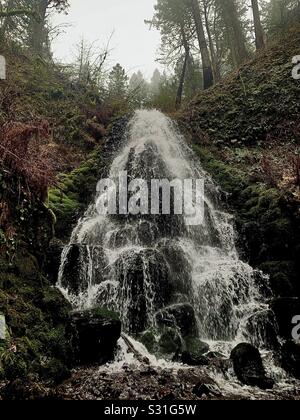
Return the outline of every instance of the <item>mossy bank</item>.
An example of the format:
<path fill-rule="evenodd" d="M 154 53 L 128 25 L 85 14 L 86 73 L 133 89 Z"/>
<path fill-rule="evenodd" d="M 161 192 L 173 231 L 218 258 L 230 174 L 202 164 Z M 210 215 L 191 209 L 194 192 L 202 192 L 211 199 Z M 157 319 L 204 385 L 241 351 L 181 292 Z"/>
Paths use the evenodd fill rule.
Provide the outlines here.
<path fill-rule="evenodd" d="M 271 45 L 268 49 L 257 54 L 255 58 L 245 64 L 236 72 L 211 89 L 199 95 L 178 117 L 179 124 L 189 139 L 192 147 L 200 159 L 202 165 L 225 193 L 223 197 L 234 214 L 239 235 L 240 251 L 252 265 L 261 269 L 271 276 L 271 285 L 275 296 L 300 296 L 300 222 L 300 205 L 297 169 L 294 164 L 299 154 L 299 103 L 300 83 L 292 78 L 292 57 L 299 54 L 300 36 L 300 27 L 295 27 Z"/>

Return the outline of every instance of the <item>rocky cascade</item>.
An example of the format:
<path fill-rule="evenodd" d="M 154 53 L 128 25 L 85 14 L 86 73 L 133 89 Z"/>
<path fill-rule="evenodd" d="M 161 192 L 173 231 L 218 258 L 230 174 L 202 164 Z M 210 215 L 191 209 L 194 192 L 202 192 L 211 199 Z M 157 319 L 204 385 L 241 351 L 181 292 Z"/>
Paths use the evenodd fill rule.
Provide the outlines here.
<path fill-rule="evenodd" d="M 98 194 L 74 230 L 69 244 L 65 248 L 62 255 L 58 286 L 77 310 L 98 307 L 105 307 L 120 314 L 124 331 L 133 336 L 143 337 L 150 348 L 166 354 L 182 353 L 188 358 L 195 348 L 199 349 L 201 340 L 212 342 L 212 346 L 229 354 L 235 343 L 245 341 L 259 347 L 272 348 L 277 340 L 277 326 L 266 299 L 270 296 L 267 277 L 240 260 L 235 243 L 235 234 L 232 216 L 225 211 L 220 204 L 222 193 L 199 164 L 172 121 L 158 111 L 137 111 L 128 125 L 124 146 L 116 155 L 111 165 L 109 178 L 118 183 L 120 172 L 127 171 L 128 180 L 143 178 L 149 184 L 152 179 L 169 180 L 202 179 L 205 183 L 204 208 L 204 222 L 192 227 L 188 216 L 174 214 L 166 215 L 101 215 L 97 212 L 96 203 L 102 197 Z"/>

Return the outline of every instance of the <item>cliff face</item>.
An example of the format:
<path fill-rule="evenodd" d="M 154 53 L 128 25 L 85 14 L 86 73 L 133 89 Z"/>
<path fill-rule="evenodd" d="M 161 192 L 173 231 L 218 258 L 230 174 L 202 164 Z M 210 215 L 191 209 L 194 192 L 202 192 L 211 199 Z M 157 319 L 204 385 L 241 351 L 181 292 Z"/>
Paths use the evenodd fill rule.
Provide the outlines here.
<path fill-rule="evenodd" d="M 245 64 L 235 73 L 213 88 L 197 96 L 178 117 L 179 123 L 188 134 L 192 146 L 200 158 L 204 167 L 228 195 L 228 204 L 236 213 L 238 229 L 241 235 L 240 248 L 251 264 L 262 269 L 271 276 L 272 288 L 276 297 L 300 296 L 299 276 L 300 272 L 300 225 L 299 221 L 300 187 L 299 177 L 300 169 L 299 149 L 300 145 L 300 126 L 299 105 L 300 81 L 292 78 L 292 57 L 299 55 L 300 35 L 300 28 L 296 27 L 267 49 Z"/>

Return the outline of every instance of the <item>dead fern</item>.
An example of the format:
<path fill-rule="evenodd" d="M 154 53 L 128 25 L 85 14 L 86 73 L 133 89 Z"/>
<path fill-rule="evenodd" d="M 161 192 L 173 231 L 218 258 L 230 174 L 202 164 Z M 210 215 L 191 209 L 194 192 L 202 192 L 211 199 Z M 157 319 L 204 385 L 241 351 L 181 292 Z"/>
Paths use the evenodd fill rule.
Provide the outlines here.
<path fill-rule="evenodd" d="M 28 186 L 31 192 L 43 200 L 46 198 L 49 185 L 54 184 L 54 174 L 47 154 L 42 147 L 48 140 L 49 136 L 49 127 L 47 121 L 43 121 L 34 124 L 14 123 L 9 123 L 3 124 L 0 128 L 0 162 L 5 169 L 10 171 L 11 176 L 15 176 L 23 179 Z"/>

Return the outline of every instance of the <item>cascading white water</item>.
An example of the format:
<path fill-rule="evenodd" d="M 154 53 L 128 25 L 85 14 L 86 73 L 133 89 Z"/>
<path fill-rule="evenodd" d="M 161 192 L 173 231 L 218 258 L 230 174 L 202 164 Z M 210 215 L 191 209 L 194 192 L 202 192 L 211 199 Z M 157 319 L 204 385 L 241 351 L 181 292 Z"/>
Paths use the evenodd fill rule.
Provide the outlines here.
<path fill-rule="evenodd" d="M 62 255 L 58 286 L 76 308 L 86 308 L 101 305 L 120 312 L 125 332 L 136 334 L 178 318 L 178 311 L 186 319 L 185 312 L 194 311 L 197 333 L 201 339 L 213 342 L 215 347 L 226 351 L 227 343 L 247 341 L 261 347 L 270 347 L 276 336 L 276 322 L 261 292 L 268 289 L 268 278 L 240 260 L 235 244 L 236 240 L 232 217 L 219 205 L 220 193 L 209 176 L 205 173 L 171 120 L 159 112 L 142 110 L 136 112 L 129 125 L 126 144 L 112 162 L 109 178 L 117 181 L 120 171 L 127 171 L 130 179 L 142 178 L 148 181 L 152 179 L 205 179 L 205 210 L 204 223 L 198 226 L 189 226 L 184 216 L 173 215 L 155 216 L 148 215 L 128 216 L 99 215 L 93 202 L 74 230 L 69 244 Z"/>

